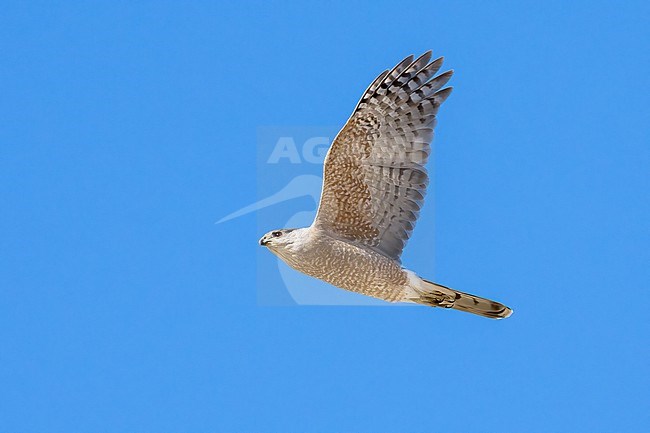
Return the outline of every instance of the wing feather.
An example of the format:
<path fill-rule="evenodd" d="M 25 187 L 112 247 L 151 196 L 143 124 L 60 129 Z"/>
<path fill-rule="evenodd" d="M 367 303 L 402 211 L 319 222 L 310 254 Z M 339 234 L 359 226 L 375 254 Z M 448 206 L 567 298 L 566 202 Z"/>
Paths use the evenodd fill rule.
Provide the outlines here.
<path fill-rule="evenodd" d="M 432 56 L 430 50 L 415 60 L 413 56 L 408 56 L 389 71 L 385 71 L 376 78 L 364 93 L 347 123 L 338 134 L 326 156 L 322 196 L 314 226 L 327 231 L 334 236 L 357 243 L 398 261 L 414 227 L 424 200 L 429 179 L 425 166 L 428 160 L 438 110 L 451 91 L 451 87 L 440 90 L 449 80 L 454 72 L 448 71 L 433 78 L 442 65 L 442 57 L 429 63 Z"/>

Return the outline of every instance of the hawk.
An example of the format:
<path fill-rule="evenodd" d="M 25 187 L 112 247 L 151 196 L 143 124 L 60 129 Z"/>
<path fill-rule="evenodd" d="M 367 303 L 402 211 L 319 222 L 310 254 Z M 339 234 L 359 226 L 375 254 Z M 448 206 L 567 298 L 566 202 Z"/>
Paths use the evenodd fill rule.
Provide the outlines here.
<path fill-rule="evenodd" d="M 400 257 L 416 223 L 425 195 L 428 183 L 426 165 L 430 152 L 437 112 L 453 89 L 445 86 L 453 74 L 451 70 L 436 76 L 443 63 L 443 57 L 431 61 L 432 53 L 428 51 L 417 59 L 410 55 L 393 68 L 382 72 L 365 91 L 348 121 L 335 138 L 325 158 L 323 186 L 318 212 L 311 226 L 306 228 L 273 230 L 258 241 L 294 269 L 343 289 L 392 302 L 405 302 L 459 310 L 490 318 L 501 319 L 511 315 L 512 310 L 500 303 L 469 294 L 429 281 L 402 267 Z"/>

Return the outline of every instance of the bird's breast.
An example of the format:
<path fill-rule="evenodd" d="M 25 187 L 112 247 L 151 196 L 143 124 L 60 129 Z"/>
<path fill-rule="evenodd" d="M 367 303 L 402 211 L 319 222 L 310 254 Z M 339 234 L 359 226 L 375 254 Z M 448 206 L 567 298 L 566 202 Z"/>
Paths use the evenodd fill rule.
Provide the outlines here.
<path fill-rule="evenodd" d="M 310 237 L 304 244 L 288 253 L 279 255 L 288 265 L 299 271 L 344 289 L 387 300 L 392 301 L 401 299 L 402 293 L 407 280 L 406 274 L 398 263 L 382 255 L 351 243 L 324 235 Z"/>

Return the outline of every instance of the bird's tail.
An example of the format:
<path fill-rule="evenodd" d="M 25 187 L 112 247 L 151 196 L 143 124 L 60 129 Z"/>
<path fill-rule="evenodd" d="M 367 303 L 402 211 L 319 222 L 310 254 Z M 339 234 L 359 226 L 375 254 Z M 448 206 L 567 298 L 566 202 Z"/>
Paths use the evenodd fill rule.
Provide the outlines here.
<path fill-rule="evenodd" d="M 509 317 L 513 311 L 506 306 L 498 302 L 490 300 L 466 293 L 422 279 L 420 279 L 420 283 L 414 288 L 418 296 L 408 299 L 412 302 L 435 307 L 451 308 L 494 319 L 501 319 Z"/>

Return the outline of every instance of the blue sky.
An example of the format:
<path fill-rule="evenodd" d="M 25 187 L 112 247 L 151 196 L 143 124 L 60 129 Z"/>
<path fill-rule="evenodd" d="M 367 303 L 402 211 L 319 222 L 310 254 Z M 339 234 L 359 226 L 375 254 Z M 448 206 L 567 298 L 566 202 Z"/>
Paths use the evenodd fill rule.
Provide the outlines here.
<path fill-rule="evenodd" d="M 0 27 L 0 431 L 13 432 L 643 432 L 650 430 L 648 284 L 650 280 L 650 189 L 648 2 L 337 2 L 320 5 L 302 3 L 122 2 L 3 2 Z M 258 127 L 341 127 L 370 80 L 405 56 L 429 50 L 446 57 L 446 66 L 455 69 L 454 92 L 438 115 L 432 193 L 404 256 L 404 265 L 442 283 L 503 301 L 516 311 L 510 319 L 497 322 L 455 312 L 423 308 L 259 306 L 258 266 L 273 257 L 261 254 L 259 212 L 216 225 L 216 220 L 258 199 Z M 285 223 L 268 213 L 268 231 Z"/>

